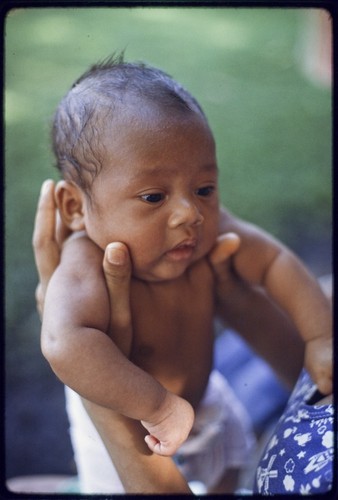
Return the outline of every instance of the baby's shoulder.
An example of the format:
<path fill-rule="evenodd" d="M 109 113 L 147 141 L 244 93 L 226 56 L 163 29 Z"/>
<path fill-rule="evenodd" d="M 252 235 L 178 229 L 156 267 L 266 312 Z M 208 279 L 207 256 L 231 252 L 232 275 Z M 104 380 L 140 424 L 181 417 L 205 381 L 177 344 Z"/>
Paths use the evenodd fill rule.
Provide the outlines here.
<path fill-rule="evenodd" d="M 95 272 L 102 268 L 103 256 L 103 251 L 88 237 L 86 233 L 83 231 L 74 233 L 65 241 L 62 250 L 60 265 L 66 269 L 72 269 L 73 271 L 78 269 L 82 272 L 90 273 L 91 270 Z"/>
<path fill-rule="evenodd" d="M 241 241 L 240 250 L 248 245 L 255 244 L 275 247 L 282 245 L 279 241 L 267 231 L 258 225 L 235 216 L 229 211 L 222 207 L 220 212 L 219 235 L 230 232 L 234 232 L 240 237 Z"/>
<path fill-rule="evenodd" d="M 78 231 L 78 232 L 71 234 L 64 243 L 62 250 L 62 254 L 67 253 L 72 253 L 75 249 L 85 255 L 90 255 L 93 257 L 98 257 L 102 258 L 103 252 L 89 237 L 85 231 Z"/>
<path fill-rule="evenodd" d="M 103 251 L 98 247 L 84 234 L 75 234 L 67 239 L 63 246 L 60 263 L 52 276 L 47 289 L 47 299 L 53 306 L 53 314 L 57 315 L 62 325 L 86 326 L 90 325 L 102 331 L 107 331 L 109 323 L 109 298 L 105 282 L 102 263 L 103 259 Z"/>

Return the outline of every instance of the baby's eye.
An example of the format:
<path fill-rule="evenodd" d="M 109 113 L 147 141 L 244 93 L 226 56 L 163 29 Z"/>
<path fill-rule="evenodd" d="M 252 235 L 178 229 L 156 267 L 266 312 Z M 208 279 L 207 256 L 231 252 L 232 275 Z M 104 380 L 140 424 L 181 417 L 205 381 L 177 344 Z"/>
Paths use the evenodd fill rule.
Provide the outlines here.
<path fill-rule="evenodd" d="M 198 196 L 207 197 L 211 195 L 215 190 L 215 186 L 204 186 L 206 187 L 199 188 L 196 192 L 196 193 Z"/>
<path fill-rule="evenodd" d="M 149 203 L 158 203 L 164 200 L 165 196 L 163 193 L 149 193 L 151 194 L 147 194 L 141 195 L 141 199 L 146 202 Z"/>

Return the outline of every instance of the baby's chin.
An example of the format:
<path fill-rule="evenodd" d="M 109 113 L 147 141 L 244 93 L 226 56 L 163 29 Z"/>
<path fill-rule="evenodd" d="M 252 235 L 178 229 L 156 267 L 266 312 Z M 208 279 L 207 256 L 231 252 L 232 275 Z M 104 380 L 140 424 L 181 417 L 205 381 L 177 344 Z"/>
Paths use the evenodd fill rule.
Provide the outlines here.
<path fill-rule="evenodd" d="M 136 279 L 143 281 L 152 283 L 156 283 L 167 282 L 177 280 L 183 277 L 195 264 L 201 260 L 206 257 L 209 252 L 210 251 L 206 251 L 201 254 L 197 254 L 188 261 L 174 262 L 171 261 L 167 262 L 162 262 L 156 266 L 150 269 L 143 269 L 133 266 L 132 276 Z"/>
<path fill-rule="evenodd" d="M 166 282 L 173 281 L 180 278 L 184 275 L 187 270 L 189 266 L 187 266 L 186 269 L 174 271 L 160 271 L 156 272 L 144 271 L 138 271 L 134 270 L 132 274 L 132 278 L 146 282 L 153 283 L 161 283 Z"/>

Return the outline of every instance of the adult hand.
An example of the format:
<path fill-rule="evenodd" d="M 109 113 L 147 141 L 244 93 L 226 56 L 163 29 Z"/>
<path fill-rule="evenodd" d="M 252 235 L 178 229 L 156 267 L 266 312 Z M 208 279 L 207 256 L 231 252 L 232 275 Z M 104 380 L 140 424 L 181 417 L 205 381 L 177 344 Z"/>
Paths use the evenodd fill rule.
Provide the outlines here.
<path fill-rule="evenodd" d="M 131 262 L 129 252 L 127 246 L 120 242 L 114 242 L 107 245 L 104 256 L 103 263 L 103 268 L 109 296 L 110 306 L 110 326 L 111 338 L 123 353 L 127 356 L 129 355 L 132 338 L 132 323 L 130 305 L 130 292 Z"/>
<path fill-rule="evenodd" d="M 70 233 L 70 232 L 63 223 L 58 213 L 54 197 L 54 190 L 55 186 L 53 180 L 46 180 L 42 185 L 36 213 L 33 237 L 33 245 L 36 265 L 39 277 L 39 283 L 36 289 L 36 294 L 37 308 L 41 319 L 43 310 L 45 296 L 48 283 L 51 277 L 59 263 L 60 259 L 62 243 Z"/>
<path fill-rule="evenodd" d="M 228 324 L 228 308 L 232 301 L 232 297 L 236 297 L 237 293 L 243 294 L 242 285 L 241 281 L 234 271 L 231 257 L 238 251 L 241 242 L 239 236 L 232 232 L 220 234 L 215 245 L 209 254 L 209 259 L 215 278 L 216 304 L 216 310 L 227 326 Z"/>
<path fill-rule="evenodd" d="M 108 245 L 105 252 L 103 267 L 110 298 L 111 318 L 110 330 L 113 341 L 125 355 L 129 357 L 132 339 L 132 323 L 130 305 L 130 288 L 131 262 L 127 246 L 120 242 L 115 242 Z M 187 438 L 192 427 L 194 419 L 194 412 L 192 406 L 184 399 L 166 390 L 166 395 L 157 411 L 147 420 L 141 420 L 142 425 L 147 429 L 149 434 L 145 436 L 145 442 L 151 451 L 162 456 L 172 456 Z"/>
<path fill-rule="evenodd" d="M 41 317 L 42 316 L 45 296 L 49 280 L 60 262 L 62 245 L 71 232 L 63 225 L 58 213 L 54 197 L 54 182 L 49 180 L 44 182 L 41 191 L 36 215 L 33 242 L 36 264 L 40 280 L 36 292 L 37 306 Z M 103 266 L 110 302 L 110 336 L 125 356 L 129 356 L 132 338 L 132 326 L 130 304 L 130 292 L 131 260 L 127 246 L 120 242 L 113 242 L 108 245 L 104 253 Z M 143 426 L 148 430 L 149 434 L 146 438 L 147 444 L 152 451 L 161 455 L 171 455 L 187 437 L 193 423 L 194 413 L 189 403 L 173 394 L 167 393 L 160 411 L 148 421 L 142 421 Z"/>
<path fill-rule="evenodd" d="M 33 245 L 36 265 L 39 277 L 39 283 L 36 290 L 37 309 L 42 318 L 44 301 L 49 280 L 60 262 L 62 245 L 71 232 L 62 221 L 57 209 L 54 196 L 55 186 L 53 180 L 46 180 L 42 186 L 38 203 L 33 234 Z M 121 243 L 116 242 L 107 246 L 104 257 L 103 266 L 109 294 L 111 307 L 111 327 L 115 332 L 118 326 L 121 331 L 119 337 L 131 326 L 131 322 L 129 302 L 129 288 L 131 268 L 131 264 L 127 247 Z"/>
<path fill-rule="evenodd" d="M 227 232 L 219 236 L 217 243 L 208 256 L 215 275 L 216 297 L 216 313 L 225 325 L 230 327 L 241 335 L 255 352 L 267 361 L 287 387 L 293 388 L 303 364 L 304 344 L 293 323 L 269 297 L 263 290 L 252 286 L 239 277 L 232 263 L 232 257 L 240 247 L 240 238 L 234 233 Z M 280 352 L 287 352 L 290 348 L 292 344 L 293 357 L 280 356 Z M 273 342 L 270 341 L 273 333 Z"/>
<path fill-rule="evenodd" d="M 222 283 L 229 280 L 231 276 L 229 272 L 230 261 L 229 257 L 236 253 L 240 245 L 240 239 L 238 235 L 232 232 L 228 232 L 220 235 L 217 239 L 216 244 L 209 254 L 209 260 L 216 275 L 217 279 L 217 284 Z"/>

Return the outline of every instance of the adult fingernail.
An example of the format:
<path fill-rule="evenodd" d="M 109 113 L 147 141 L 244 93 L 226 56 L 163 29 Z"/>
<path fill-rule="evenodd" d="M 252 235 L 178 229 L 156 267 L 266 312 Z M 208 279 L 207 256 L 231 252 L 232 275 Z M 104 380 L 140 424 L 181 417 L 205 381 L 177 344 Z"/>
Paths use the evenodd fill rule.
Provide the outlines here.
<path fill-rule="evenodd" d="M 107 254 L 108 260 L 111 264 L 116 265 L 121 265 L 125 264 L 126 260 L 126 254 L 124 250 L 119 246 L 113 245 L 115 244 L 110 244 L 107 249 Z"/>
<path fill-rule="evenodd" d="M 50 186 L 53 181 L 50 179 L 46 180 L 45 180 L 42 185 L 41 189 L 41 193 L 42 195 L 46 194 L 46 193 L 48 190 Z"/>

